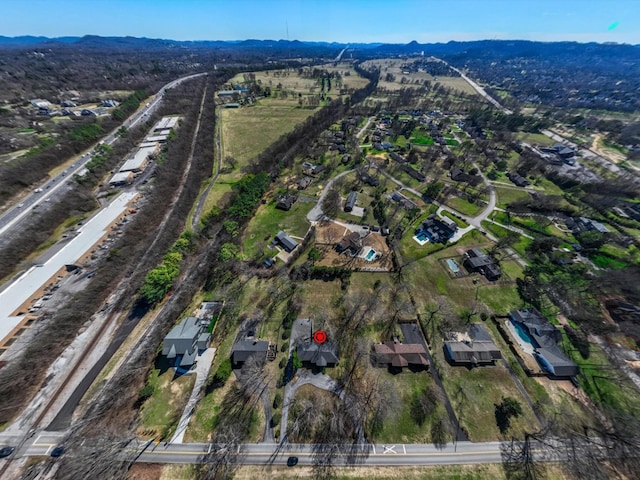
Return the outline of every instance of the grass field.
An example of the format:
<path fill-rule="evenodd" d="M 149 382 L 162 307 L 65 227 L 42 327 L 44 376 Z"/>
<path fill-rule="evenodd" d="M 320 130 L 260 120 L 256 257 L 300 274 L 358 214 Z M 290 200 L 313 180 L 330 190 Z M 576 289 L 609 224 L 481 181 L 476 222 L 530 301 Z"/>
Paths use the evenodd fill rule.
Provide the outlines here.
<path fill-rule="evenodd" d="M 429 386 L 434 384 L 432 376 L 427 372 L 411 372 L 407 370 L 395 375 L 381 369 L 382 381 L 386 381 L 396 390 L 400 404 L 400 408 L 396 408 L 394 413 L 383 423 L 383 429 L 375 436 L 375 441 L 381 443 L 432 443 L 430 431 L 432 422 L 441 417 L 446 418 L 446 412 L 442 404 L 428 417 L 422 425 L 417 424 L 410 413 L 411 401 L 414 394 Z"/>
<path fill-rule="evenodd" d="M 236 109 L 223 109 L 220 114 L 222 123 L 222 138 L 223 158 L 230 156 L 237 160 L 239 168 L 246 165 L 249 160 L 257 156 L 267 147 L 282 135 L 288 132 L 315 112 L 317 109 L 299 108 L 295 100 L 267 99 L 259 100 L 258 105 Z M 242 176 L 238 168 L 236 176 Z"/>
<path fill-rule="evenodd" d="M 450 197 L 446 200 L 445 204 L 450 207 L 465 215 L 473 217 L 479 214 L 485 207 L 482 203 L 480 205 L 471 203 L 466 200 L 459 197 Z"/>
<path fill-rule="evenodd" d="M 289 211 L 280 210 L 275 208 L 275 204 L 260 205 L 256 213 L 249 223 L 245 231 L 245 235 L 243 241 L 243 253 L 248 257 L 252 258 L 265 248 L 274 236 L 281 230 L 285 230 L 288 235 L 300 238 L 304 237 L 310 225 L 306 217 L 307 213 L 313 208 L 314 203 L 297 201 Z"/>
<path fill-rule="evenodd" d="M 520 437 L 525 431 L 531 432 L 540 427 L 533 412 L 517 389 L 506 368 L 500 365 L 476 368 L 469 370 L 463 367 L 452 367 L 445 360 L 441 349 L 437 349 L 435 353 L 439 360 L 440 372 L 445 388 L 462 427 L 467 431 L 471 440 L 476 442 L 493 440 L 501 437 L 506 439 L 512 436 Z M 495 415 L 495 405 L 499 404 L 503 398 L 508 396 L 517 399 L 522 405 L 523 413 L 521 417 L 512 419 L 510 428 L 504 436 L 500 432 L 497 426 Z"/>
<path fill-rule="evenodd" d="M 497 195 L 497 206 L 501 208 L 505 208 L 511 203 L 520 200 L 526 200 L 531 197 L 528 192 L 522 189 L 518 190 L 511 188 L 507 188 L 496 186 L 495 191 Z"/>
<path fill-rule="evenodd" d="M 539 133 L 530 133 L 520 132 L 515 135 L 517 139 L 526 143 L 533 145 L 552 146 L 557 142 L 543 134 Z"/>

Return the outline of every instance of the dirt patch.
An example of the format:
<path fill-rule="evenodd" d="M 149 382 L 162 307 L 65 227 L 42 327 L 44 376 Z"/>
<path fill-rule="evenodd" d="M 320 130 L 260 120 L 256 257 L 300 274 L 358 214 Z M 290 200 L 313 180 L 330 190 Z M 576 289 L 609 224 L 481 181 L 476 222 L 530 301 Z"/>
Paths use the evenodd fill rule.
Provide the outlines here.
<path fill-rule="evenodd" d="M 342 253 L 338 253 L 335 249 L 336 244 L 345 236 L 351 233 L 349 229 L 343 226 L 333 223 L 321 223 L 316 226 L 316 245 L 322 254 L 322 258 L 315 264 L 322 266 L 343 266 L 351 268 L 355 270 L 366 270 L 370 269 L 391 271 L 393 267 L 391 251 L 386 242 L 385 238 L 376 232 L 370 232 L 361 238 L 362 250 L 361 248 L 360 253 L 369 251 L 372 248 L 377 254 L 378 260 L 369 261 L 357 256 L 355 257 Z"/>
<path fill-rule="evenodd" d="M 127 480 L 160 480 L 162 474 L 163 466 L 158 464 L 137 463 L 132 466 L 128 473 Z"/>

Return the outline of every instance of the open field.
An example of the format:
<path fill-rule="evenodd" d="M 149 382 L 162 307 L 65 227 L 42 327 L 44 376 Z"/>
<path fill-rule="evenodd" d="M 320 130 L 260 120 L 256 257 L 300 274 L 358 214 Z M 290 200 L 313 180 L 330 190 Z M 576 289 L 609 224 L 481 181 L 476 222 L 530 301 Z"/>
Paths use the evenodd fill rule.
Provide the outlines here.
<path fill-rule="evenodd" d="M 467 431 L 472 441 L 488 441 L 501 437 L 495 418 L 495 405 L 499 404 L 504 397 L 513 397 L 521 403 L 523 411 L 523 415 L 517 418 L 513 418 L 508 433 L 504 435 L 505 439 L 515 436 L 519 437 L 526 431 L 535 431 L 539 426 L 534 414 L 517 389 L 506 368 L 501 365 L 474 368 L 470 370 L 464 367 L 452 367 L 444 359 L 442 349 L 438 348 L 435 353 L 439 360 L 440 372 L 443 382 L 462 427 Z"/>
<path fill-rule="evenodd" d="M 467 200 L 459 197 L 451 196 L 443 203 L 452 208 L 465 215 L 472 216 L 476 216 L 486 207 L 482 204 L 476 204 L 468 202 Z"/>
<path fill-rule="evenodd" d="M 460 77 L 454 77 L 438 76 L 435 78 L 427 72 L 418 72 L 404 73 L 400 67 L 404 63 L 422 59 L 418 57 L 404 60 L 388 59 L 382 59 L 370 60 L 362 64 L 366 69 L 368 66 L 377 65 L 381 67 L 381 80 L 379 83 L 379 88 L 385 88 L 389 90 L 396 90 L 406 87 L 417 87 L 422 85 L 425 80 L 435 84 L 439 83 L 445 87 L 457 90 L 467 94 L 477 95 L 477 92 L 465 80 Z M 388 73 L 392 74 L 396 78 L 392 81 L 387 81 L 385 78 Z M 406 83 L 401 83 L 404 77 Z"/>
<path fill-rule="evenodd" d="M 532 133 L 520 132 L 515 135 L 517 139 L 528 144 L 532 145 L 551 146 L 557 143 L 552 139 L 543 134 L 539 133 Z"/>
<path fill-rule="evenodd" d="M 249 160 L 257 156 L 267 147 L 282 135 L 288 132 L 315 112 L 316 109 L 300 108 L 295 100 L 268 99 L 262 99 L 254 106 L 235 109 L 223 109 L 220 114 L 222 125 L 222 138 L 223 158 L 230 156 L 237 160 L 239 168 L 246 165 Z M 242 176 L 238 170 L 236 176 Z"/>
<path fill-rule="evenodd" d="M 521 200 L 527 200 L 530 196 L 528 192 L 523 189 L 519 189 L 504 187 L 496 186 L 495 189 L 497 196 L 497 206 L 501 208 L 506 208 L 510 203 Z"/>
<path fill-rule="evenodd" d="M 432 376 L 426 371 L 412 372 L 407 369 L 401 373 L 391 374 L 385 369 L 379 369 L 383 380 L 388 382 L 391 387 L 396 391 L 398 406 L 384 423 L 382 429 L 376 436 L 375 442 L 404 443 L 432 443 L 430 431 L 432 422 L 442 417 L 447 419 L 444 407 L 441 403 L 435 411 L 425 421 L 422 425 L 417 424 L 411 414 L 411 403 L 413 396 L 427 387 L 434 384 Z"/>

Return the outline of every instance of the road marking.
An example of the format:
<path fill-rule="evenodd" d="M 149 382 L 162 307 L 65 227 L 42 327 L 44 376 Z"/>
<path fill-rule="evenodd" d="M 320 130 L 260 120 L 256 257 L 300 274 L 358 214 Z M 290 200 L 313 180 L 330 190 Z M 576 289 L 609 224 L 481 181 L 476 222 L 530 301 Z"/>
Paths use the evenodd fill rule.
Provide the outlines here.
<path fill-rule="evenodd" d="M 403 452 L 404 450 L 404 455 L 407 455 L 406 448 L 404 444 L 402 444 Z"/>
<path fill-rule="evenodd" d="M 397 451 L 396 453 L 395 449 L 396 446 L 394 445 L 386 446 L 388 445 L 383 445 L 384 450 L 383 454 L 397 454 Z"/>
<path fill-rule="evenodd" d="M 373 444 L 371 445 L 373 452 L 374 455 L 378 454 L 376 452 L 375 444 Z"/>

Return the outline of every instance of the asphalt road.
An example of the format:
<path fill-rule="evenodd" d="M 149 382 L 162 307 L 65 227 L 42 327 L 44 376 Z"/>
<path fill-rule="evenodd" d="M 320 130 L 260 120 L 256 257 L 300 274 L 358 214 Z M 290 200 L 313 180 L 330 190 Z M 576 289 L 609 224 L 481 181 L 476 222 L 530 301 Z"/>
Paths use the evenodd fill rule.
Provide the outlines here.
<path fill-rule="evenodd" d="M 438 448 L 431 444 L 363 444 L 352 450 L 359 452 L 355 454 L 344 453 L 336 459 L 335 465 L 361 465 L 370 466 L 464 464 L 501 463 L 501 442 L 474 443 L 465 441 L 447 445 L 442 448 Z M 306 444 L 242 444 L 236 453 L 239 463 L 248 465 L 285 464 L 289 456 L 298 456 L 300 465 L 312 465 L 314 445 Z M 195 464 L 200 462 L 203 455 L 218 447 L 206 443 L 160 444 L 149 445 L 136 461 L 144 463 L 185 464 Z M 32 437 L 32 443 L 28 442 L 22 450 L 13 454 L 15 457 L 49 455 L 52 449 L 63 441 L 64 432 L 40 432 Z M 11 444 L 9 439 L 0 434 L 0 444 Z M 141 451 L 148 443 L 140 442 L 135 451 Z"/>
<path fill-rule="evenodd" d="M 74 175 L 79 174 L 85 169 L 85 165 L 92 160 L 93 150 L 97 145 L 80 155 L 74 163 L 56 176 L 39 185 L 19 203 L 5 211 L 0 217 L 0 236 L 14 227 L 29 214 L 31 210 L 44 202 L 50 201 L 52 197 L 67 185 Z M 125 121 L 122 126 L 129 128 L 133 127 L 141 121 L 151 115 L 158 107 L 166 90 L 175 86 L 186 80 L 199 76 L 206 75 L 206 73 L 200 73 L 176 79 L 162 87 L 155 96 L 140 109 Z M 102 139 L 100 143 L 111 145 L 117 141 L 116 129 Z"/>

